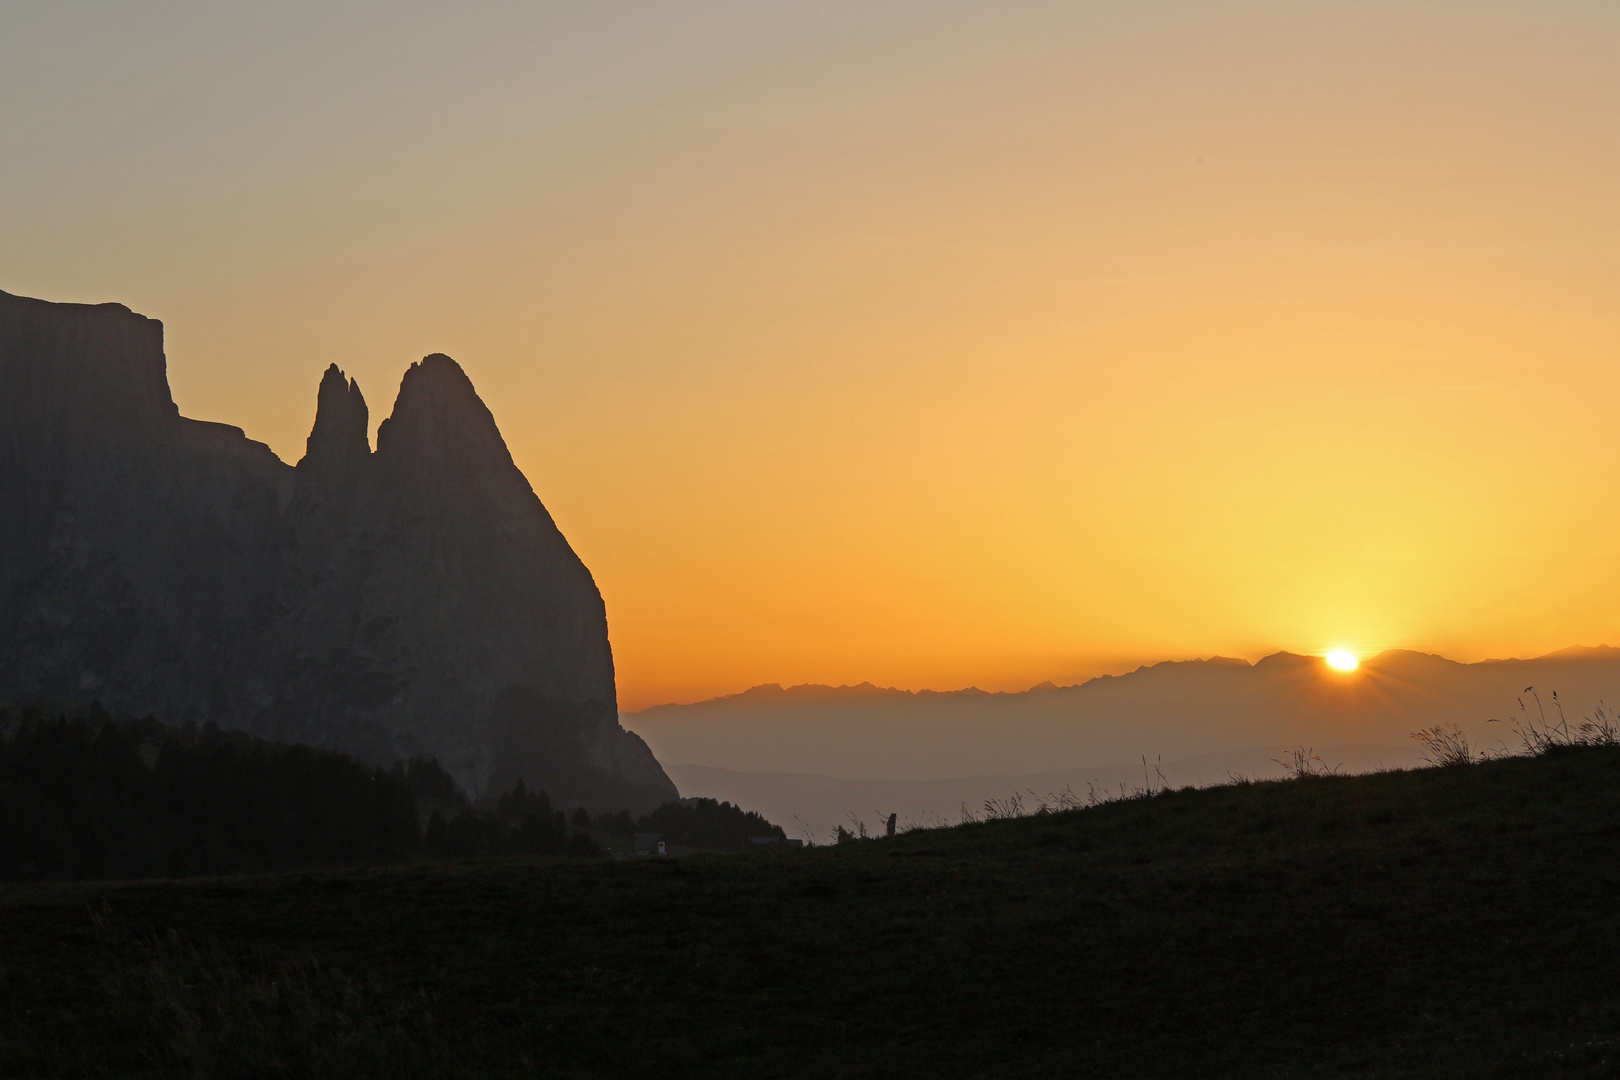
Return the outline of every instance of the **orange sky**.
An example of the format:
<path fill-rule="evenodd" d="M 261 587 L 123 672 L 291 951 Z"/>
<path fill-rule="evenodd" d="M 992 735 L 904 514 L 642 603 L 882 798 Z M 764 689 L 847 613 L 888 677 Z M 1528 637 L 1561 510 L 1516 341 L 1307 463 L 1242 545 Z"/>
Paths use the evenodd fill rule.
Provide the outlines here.
<path fill-rule="evenodd" d="M 768 681 L 1017 688 L 1169 657 L 1404 646 L 1472 659 L 1620 639 L 1620 430 L 1620 7 L 1593 3 L 990 4 L 363 5 L 223 11 L 208 5 L 77 5 L 0 13 L 0 290 L 60 300 L 118 300 L 167 323 L 171 383 L 184 413 L 241 425 L 291 462 L 301 455 L 321 370 L 333 360 L 358 378 L 379 421 L 408 362 L 436 349 L 460 360 L 495 413 L 514 455 L 605 592 L 624 708 L 709 696 Z"/>

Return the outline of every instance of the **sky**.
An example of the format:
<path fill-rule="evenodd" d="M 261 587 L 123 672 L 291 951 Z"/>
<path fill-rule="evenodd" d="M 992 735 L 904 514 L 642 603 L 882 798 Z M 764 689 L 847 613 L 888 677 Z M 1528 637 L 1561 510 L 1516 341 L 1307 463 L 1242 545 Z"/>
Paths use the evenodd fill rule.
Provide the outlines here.
<path fill-rule="evenodd" d="M 236 424 L 292 462 L 302 455 L 321 371 L 333 361 L 358 380 L 380 422 L 410 361 L 440 350 L 459 360 L 494 413 L 515 458 L 604 592 L 624 709 L 778 682 L 1023 689 L 1171 657 L 1412 648 L 1472 660 L 1620 640 L 1620 198 L 1620 5 L 1591 2 L 763 2 L 726 3 L 0 3 L 0 290 L 62 301 L 118 301 L 165 323 L 170 382 L 183 414 Z"/>

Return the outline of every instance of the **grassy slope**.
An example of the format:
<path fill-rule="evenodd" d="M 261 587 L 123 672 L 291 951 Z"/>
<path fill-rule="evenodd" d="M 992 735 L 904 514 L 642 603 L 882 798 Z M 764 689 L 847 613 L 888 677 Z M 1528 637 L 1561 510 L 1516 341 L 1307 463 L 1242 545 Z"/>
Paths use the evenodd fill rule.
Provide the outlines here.
<path fill-rule="evenodd" d="M 1619 1051 L 1620 750 L 1588 749 L 1462 768 L 1188 791 L 1054 816 L 966 826 L 834 849 L 632 863 L 519 860 L 174 883 L 35 885 L 0 892 L 0 1072 L 179 1075 L 940 1076 L 1456 1076 L 1607 1075 Z"/>

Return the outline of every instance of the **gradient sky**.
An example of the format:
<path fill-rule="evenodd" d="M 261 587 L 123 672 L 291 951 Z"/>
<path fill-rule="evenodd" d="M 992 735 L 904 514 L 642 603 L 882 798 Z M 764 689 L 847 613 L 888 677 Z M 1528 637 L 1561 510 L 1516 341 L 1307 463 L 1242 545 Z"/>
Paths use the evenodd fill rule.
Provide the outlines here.
<path fill-rule="evenodd" d="M 766 681 L 1008 688 L 1075 679 L 1147 658 L 1402 646 L 1475 659 L 1620 639 L 1620 6 L 1610 2 L 1460 3 L 747 3 L 0 5 L 0 290 L 58 300 L 123 302 L 166 323 L 171 386 L 184 414 L 238 424 L 292 462 L 302 455 L 321 369 L 334 361 L 358 379 L 380 421 L 410 360 L 441 350 L 459 359 L 492 409 L 518 462 L 604 590 L 625 708 L 728 692 Z"/>

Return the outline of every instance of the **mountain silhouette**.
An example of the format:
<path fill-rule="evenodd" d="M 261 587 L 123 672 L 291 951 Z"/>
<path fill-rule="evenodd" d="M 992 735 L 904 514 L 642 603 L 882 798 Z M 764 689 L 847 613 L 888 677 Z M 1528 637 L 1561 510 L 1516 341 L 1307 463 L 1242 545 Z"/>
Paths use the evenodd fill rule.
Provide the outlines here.
<path fill-rule="evenodd" d="M 320 382 L 314 426 L 296 468 L 233 426 L 181 418 L 168 388 L 161 324 L 118 305 L 55 304 L 0 293 L 0 696 L 73 710 L 97 699 L 112 712 L 217 724 L 268 738 L 334 748 L 383 765 L 411 755 L 434 756 L 474 795 L 506 789 L 520 777 L 564 806 L 647 812 L 677 792 L 642 740 L 620 728 L 604 604 L 594 581 L 512 460 L 492 416 L 455 360 L 436 353 L 409 367 L 373 453 L 368 442 L 369 411 L 359 386 L 332 365 Z"/>
<path fill-rule="evenodd" d="M 623 718 L 679 776 L 681 765 L 755 773 L 809 774 L 853 780 L 924 781 L 961 777 L 1012 776 L 1116 765 L 1161 757 L 1167 761 L 1279 746 L 1412 747 L 1411 732 L 1438 724 L 1457 723 L 1479 747 L 1516 746 L 1511 728 L 1522 698 L 1533 716 L 1539 706 L 1524 688 L 1534 686 L 1553 721 L 1560 703 L 1572 724 L 1608 700 L 1620 701 L 1620 648 L 1570 648 L 1531 660 L 1489 660 L 1468 665 L 1422 652 L 1391 650 L 1367 659 L 1352 673 L 1334 672 L 1319 658 L 1281 652 L 1255 662 L 1223 657 L 1161 663 L 1067 687 L 1042 684 L 1020 693 L 909 691 L 871 686 L 762 686 L 710 701 L 650 708 Z"/>

